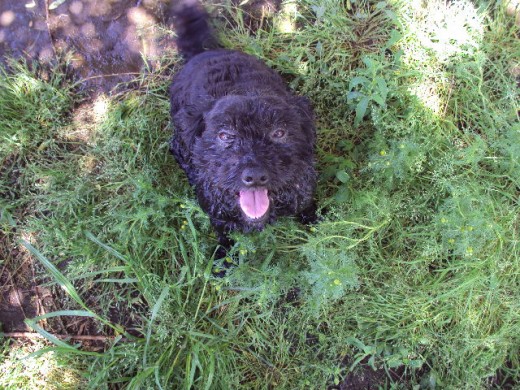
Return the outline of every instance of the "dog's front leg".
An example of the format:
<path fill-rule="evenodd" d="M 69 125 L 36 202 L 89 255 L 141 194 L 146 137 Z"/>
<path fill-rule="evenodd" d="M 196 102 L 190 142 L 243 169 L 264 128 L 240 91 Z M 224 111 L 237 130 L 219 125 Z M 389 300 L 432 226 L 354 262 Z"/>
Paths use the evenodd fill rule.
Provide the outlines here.
<path fill-rule="evenodd" d="M 218 246 L 216 250 L 214 259 L 216 260 L 224 266 L 224 268 L 216 267 L 213 270 L 213 275 L 216 277 L 223 277 L 227 274 L 227 269 L 238 263 L 238 259 L 231 257 L 229 253 L 231 249 L 235 243 L 227 234 L 225 229 L 222 229 L 214 225 L 217 234 L 218 240 Z"/>
<path fill-rule="evenodd" d="M 215 255 L 215 259 L 220 259 L 228 257 L 228 253 L 235 243 L 224 231 L 221 231 L 217 230 L 218 242 L 219 246 L 218 247 Z"/>
<path fill-rule="evenodd" d="M 312 201 L 312 202 L 308 207 L 304 209 L 298 214 L 298 218 L 300 222 L 301 223 L 305 225 L 311 225 L 320 222 L 321 218 L 317 213 L 317 206 L 315 201 Z"/>

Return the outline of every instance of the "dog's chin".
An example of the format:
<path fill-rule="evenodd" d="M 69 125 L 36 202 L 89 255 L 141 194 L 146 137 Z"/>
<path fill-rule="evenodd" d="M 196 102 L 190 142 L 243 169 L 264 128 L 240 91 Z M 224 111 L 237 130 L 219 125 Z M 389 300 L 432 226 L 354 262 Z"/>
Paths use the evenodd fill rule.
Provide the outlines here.
<path fill-rule="evenodd" d="M 248 188 L 240 190 L 237 194 L 237 201 L 245 222 L 252 225 L 264 225 L 268 219 L 271 202 L 267 188 Z"/>
<path fill-rule="evenodd" d="M 247 232 L 249 230 L 262 231 L 267 224 L 268 224 L 269 216 L 269 212 L 268 212 L 259 218 L 251 218 L 246 215 L 243 212 L 242 214 L 244 222 L 248 227 L 249 225 L 249 229 L 245 228 Z"/>

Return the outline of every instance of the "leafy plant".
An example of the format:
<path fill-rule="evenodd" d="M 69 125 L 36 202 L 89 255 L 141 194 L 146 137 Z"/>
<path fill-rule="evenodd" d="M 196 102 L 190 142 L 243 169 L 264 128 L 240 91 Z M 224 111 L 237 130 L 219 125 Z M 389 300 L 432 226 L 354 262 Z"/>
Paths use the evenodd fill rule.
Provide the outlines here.
<path fill-rule="evenodd" d="M 385 109 L 392 92 L 395 88 L 395 70 L 399 65 L 399 60 L 402 52 L 398 51 L 392 55 L 393 59 L 390 63 L 387 58 L 387 50 L 391 53 L 390 48 L 396 44 L 402 36 L 397 30 L 392 30 L 390 34 L 390 39 L 381 51 L 378 56 L 366 56 L 361 59 L 365 67 L 356 71 L 356 76 L 351 79 L 348 86 L 347 102 L 355 111 L 354 126 L 359 126 L 364 117 L 371 112 L 372 109 L 376 107 L 381 110 Z"/>

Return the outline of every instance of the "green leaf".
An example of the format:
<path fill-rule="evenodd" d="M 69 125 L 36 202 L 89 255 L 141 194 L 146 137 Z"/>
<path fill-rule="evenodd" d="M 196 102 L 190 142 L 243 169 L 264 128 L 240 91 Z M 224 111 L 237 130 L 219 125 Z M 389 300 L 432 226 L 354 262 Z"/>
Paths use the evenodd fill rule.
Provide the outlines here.
<path fill-rule="evenodd" d="M 350 91 L 356 87 L 361 84 L 364 85 L 369 84 L 370 82 L 367 77 L 363 76 L 357 76 L 352 79 L 351 80 L 349 84 L 349 91 Z"/>
<path fill-rule="evenodd" d="M 152 310 L 151 317 L 149 321 L 146 336 L 146 340 L 143 355 L 143 366 L 146 366 L 147 360 L 147 352 L 151 337 L 152 325 L 157 315 L 159 310 L 163 303 L 169 292 L 169 286 L 165 286 L 162 290 L 160 295 Z"/>
<path fill-rule="evenodd" d="M 345 171 L 338 171 L 336 174 L 336 178 L 341 182 L 343 183 L 347 183 L 349 181 L 350 177 Z"/>
<path fill-rule="evenodd" d="M 83 308 L 88 311 L 88 307 L 87 306 L 80 297 L 76 290 L 69 280 L 46 258 L 36 249 L 30 244 L 24 240 L 21 240 L 22 245 L 24 246 L 40 261 L 61 287 L 61 288 L 67 292 L 67 294 Z"/>
<path fill-rule="evenodd" d="M 383 77 L 376 77 L 375 81 L 376 81 L 379 91 L 380 92 L 382 97 L 386 100 L 387 95 L 389 91 L 386 81 Z"/>
<path fill-rule="evenodd" d="M 45 315 L 38 316 L 32 319 L 28 319 L 25 321 L 38 322 L 44 319 L 56 317 L 61 316 L 73 316 L 86 317 L 97 318 L 97 315 L 91 311 L 86 310 L 60 310 L 62 311 L 57 311 L 44 314 Z"/>
<path fill-rule="evenodd" d="M 86 231 L 85 234 L 87 238 L 103 248 L 110 253 L 121 260 L 126 263 L 127 262 L 124 256 L 114 249 L 98 240 L 91 232 Z"/>
<path fill-rule="evenodd" d="M 346 343 L 350 345 L 354 346 L 360 350 L 364 350 L 366 346 L 365 345 L 364 343 L 355 337 L 349 337 L 346 339 Z"/>
<path fill-rule="evenodd" d="M 357 91 L 352 91 L 354 92 L 349 92 L 347 95 L 347 102 L 349 103 L 355 100 L 364 96 L 363 94 Z"/>
<path fill-rule="evenodd" d="M 322 45 L 321 41 L 318 41 L 316 45 L 316 53 L 321 57 L 323 54 L 323 43 Z"/>
<path fill-rule="evenodd" d="M 98 319 L 94 313 L 88 311 L 70 310 L 64 310 L 50 313 L 30 319 L 26 319 L 25 322 L 28 326 L 38 333 L 48 341 L 56 345 L 58 348 L 47 348 L 37 351 L 27 357 L 38 357 L 46 352 L 55 351 L 58 349 L 62 352 L 86 355 L 95 356 L 101 356 L 102 354 L 94 352 L 80 350 L 55 336 L 44 329 L 38 324 L 40 320 L 64 315 L 90 317 Z"/>
<path fill-rule="evenodd" d="M 360 124 L 364 117 L 366 113 L 368 106 L 369 100 L 366 96 L 357 104 L 356 109 L 356 114 L 354 124 L 356 127 Z"/>
<path fill-rule="evenodd" d="M 386 103 L 385 100 L 379 95 L 375 94 L 371 96 L 371 99 L 377 103 L 380 107 L 384 107 Z"/>
<path fill-rule="evenodd" d="M 323 18 L 324 15 L 326 10 L 325 6 L 318 6 L 315 5 L 311 6 L 311 8 L 315 13 L 318 20 Z"/>
<path fill-rule="evenodd" d="M 375 64 L 371 57 L 365 56 L 362 60 L 365 65 L 366 65 L 369 70 L 373 70 L 375 68 Z"/>
<path fill-rule="evenodd" d="M 209 390 L 211 387 L 215 373 L 215 358 L 214 354 L 210 352 L 209 357 L 210 361 L 209 363 L 207 381 L 205 386 L 205 390 Z"/>
<path fill-rule="evenodd" d="M 411 367 L 415 369 L 418 369 L 422 367 L 424 363 L 422 360 L 418 359 L 414 360 L 410 360 L 408 364 Z"/>
<path fill-rule="evenodd" d="M 397 359 L 393 358 L 395 359 L 390 359 L 387 363 L 388 367 L 391 368 L 395 368 L 399 367 L 403 365 L 403 362 L 401 360 Z"/>
<path fill-rule="evenodd" d="M 392 30 L 390 33 L 390 38 L 385 47 L 388 48 L 392 46 L 396 43 L 401 39 L 402 35 L 399 31 L 395 30 Z"/>
<path fill-rule="evenodd" d="M 350 196 L 349 197 L 349 192 L 346 186 L 341 186 L 338 190 L 334 196 L 335 200 L 338 202 L 343 203 L 349 200 Z"/>

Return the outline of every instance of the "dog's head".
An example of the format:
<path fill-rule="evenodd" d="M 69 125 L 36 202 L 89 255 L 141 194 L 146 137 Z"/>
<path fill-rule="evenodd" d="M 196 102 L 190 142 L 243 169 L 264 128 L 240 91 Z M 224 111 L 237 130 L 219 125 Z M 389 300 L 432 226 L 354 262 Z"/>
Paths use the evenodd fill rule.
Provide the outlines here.
<path fill-rule="evenodd" d="M 211 214 L 225 218 L 232 217 L 250 225 L 263 225 L 271 216 L 295 214 L 311 200 L 315 185 L 314 157 L 315 131 L 311 107 L 305 98 L 291 97 L 292 101 L 285 101 L 278 97 L 268 96 L 249 97 L 239 96 L 227 96 L 218 100 L 204 115 L 204 130 L 193 141 L 192 165 L 197 168 L 197 185 L 209 198 L 206 207 Z"/>

